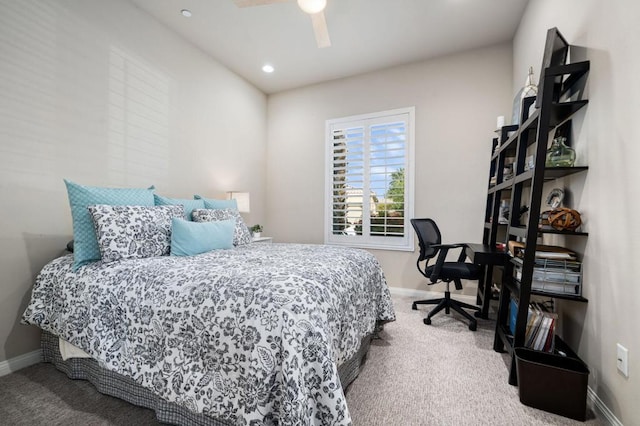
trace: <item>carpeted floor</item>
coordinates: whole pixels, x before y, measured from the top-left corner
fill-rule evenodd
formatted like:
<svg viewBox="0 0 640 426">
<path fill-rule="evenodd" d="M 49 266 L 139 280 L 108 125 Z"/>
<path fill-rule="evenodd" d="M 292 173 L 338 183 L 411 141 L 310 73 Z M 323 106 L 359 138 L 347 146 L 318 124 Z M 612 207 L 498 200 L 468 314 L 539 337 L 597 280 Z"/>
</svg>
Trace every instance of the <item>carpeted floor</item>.
<svg viewBox="0 0 640 426">
<path fill-rule="evenodd" d="M 411 426 L 424 425 L 583 425 L 600 425 L 605 424 L 589 410 L 587 422 L 583 423 L 525 406 L 519 402 L 518 388 L 508 384 L 508 356 L 492 351 L 495 321 L 479 320 L 477 332 L 469 331 L 467 323 L 460 321 L 460 317 L 440 313 L 432 318 L 432 326 L 424 325 L 422 321 L 432 306 L 420 306 L 418 311 L 411 310 L 412 298 L 393 296 L 398 321 L 386 325 L 380 339 L 373 341 L 363 370 L 347 391 L 347 399 L 354 425 L 380 426 L 395 425 Z"/>
<path fill-rule="evenodd" d="M 386 325 L 379 339 L 374 341 L 361 374 L 348 389 L 347 398 L 354 426 L 474 425 L 578 425 L 582 423 L 522 405 L 519 401 L 517 388 L 507 384 L 507 357 L 492 351 L 494 322 L 480 319 L 476 333 L 469 331 L 467 325 L 454 317 L 441 314 L 434 317 L 432 326 L 423 326 L 422 319 L 430 307 L 421 307 L 420 311 L 411 311 L 411 298 L 393 296 L 398 321 Z M 38 364 L 0 378 L 0 425 L 158 425 L 153 412 L 98 393 L 88 382 L 70 379 L 49 364 Z M 605 424 L 590 412 L 586 424 L 590 426 Z"/>
</svg>

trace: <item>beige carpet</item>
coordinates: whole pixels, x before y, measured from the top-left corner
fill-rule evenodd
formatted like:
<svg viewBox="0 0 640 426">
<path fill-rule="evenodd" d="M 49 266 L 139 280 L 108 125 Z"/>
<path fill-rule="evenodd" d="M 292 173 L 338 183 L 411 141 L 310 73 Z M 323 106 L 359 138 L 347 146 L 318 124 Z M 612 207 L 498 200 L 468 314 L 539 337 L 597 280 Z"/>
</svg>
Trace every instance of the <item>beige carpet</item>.
<svg viewBox="0 0 640 426">
<path fill-rule="evenodd" d="M 492 350 L 495 321 L 479 320 L 477 332 L 471 332 L 465 322 L 460 321 L 460 317 L 440 313 L 432 318 L 432 325 L 424 325 L 422 321 L 432 306 L 420 306 L 418 311 L 411 310 L 412 298 L 393 296 L 398 321 L 386 325 L 380 339 L 373 342 L 365 365 L 358 378 L 348 389 L 347 398 L 354 426 L 421 425 L 604 425 L 590 410 L 584 423 L 525 406 L 519 402 L 518 388 L 508 384 L 508 357 Z"/>
<path fill-rule="evenodd" d="M 506 357 L 493 351 L 493 322 L 480 320 L 476 332 L 469 331 L 466 324 L 449 315 L 440 314 L 434 317 L 432 326 L 425 326 L 421 321 L 430 307 L 421 307 L 420 311 L 411 311 L 411 298 L 393 296 L 398 321 L 386 325 L 380 339 L 374 341 L 361 374 L 348 389 L 347 398 L 354 426 L 472 425 L 579 425 L 583 423 L 524 406 L 519 402 L 518 389 L 507 384 Z M 0 378 L 0 425 L 158 425 L 153 412 L 98 393 L 89 382 L 69 379 L 50 364 L 39 364 Z M 590 426 L 604 424 L 590 413 L 586 424 Z"/>
</svg>

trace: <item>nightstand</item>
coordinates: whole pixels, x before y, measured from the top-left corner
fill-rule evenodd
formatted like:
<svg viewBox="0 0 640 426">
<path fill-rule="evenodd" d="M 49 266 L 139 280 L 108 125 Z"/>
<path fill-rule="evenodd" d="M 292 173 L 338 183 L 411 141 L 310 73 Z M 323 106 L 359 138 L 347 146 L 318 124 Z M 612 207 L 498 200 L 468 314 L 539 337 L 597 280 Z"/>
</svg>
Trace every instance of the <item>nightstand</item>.
<svg viewBox="0 0 640 426">
<path fill-rule="evenodd" d="M 252 238 L 252 242 L 256 243 L 258 242 L 262 243 L 266 243 L 268 244 L 273 242 L 273 237 L 259 237 L 255 238 Z"/>
</svg>

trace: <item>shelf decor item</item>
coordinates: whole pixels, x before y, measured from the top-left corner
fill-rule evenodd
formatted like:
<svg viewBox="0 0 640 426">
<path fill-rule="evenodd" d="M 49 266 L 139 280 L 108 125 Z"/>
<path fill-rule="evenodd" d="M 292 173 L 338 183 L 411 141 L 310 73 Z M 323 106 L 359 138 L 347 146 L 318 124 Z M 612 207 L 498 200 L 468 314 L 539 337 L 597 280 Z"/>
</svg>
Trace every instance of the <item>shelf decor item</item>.
<svg viewBox="0 0 640 426">
<path fill-rule="evenodd" d="M 581 224 L 581 218 L 580 213 L 572 209 L 561 207 L 555 209 L 543 212 L 540 216 L 539 228 L 542 230 L 547 229 L 553 229 L 559 231 L 575 231 Z"/>
<path fill-rule="evenodd" d="M 525 98 L 529 97 L 536 98 L 538 91 L 538 87 L 533 81 L 533 67 L 529 67 L 529 71 L 524 87 L 522 87 L 516 95 L 514 99 L 513 105 L 512 120 L 512 124 L 519 125 L 521 120 L 523 105 L 526 109 L 524 102 Z M 527 103 L 527 106 L 531 106 L 533 103 Z M 529 113 L 525 116 L 528 117 Z"/>
<path fill-rule="evenodd" d="M 501 224 L 508 224 L 509 222 L 509 200 L 503 199 L 505 200 L 501 200 L 501 202 L 499 212 L 498 223 Z"/>
<path fill-rule="evenodd" d="M 554 188 L 549 194 L 547 197 L 546 202 L 552 209 L 556 209 L 560 207 L 564 198 L 564 192 L 562 189 L 558 188 Z"/>
<path fill-rule="evenodd" d="M 254 224 L 256 225 L 251 226 L 250 230 L 252 234 L 253 238 L 259 238 L 261 237 L 261 233 L 263 229 L 263 226 L 259 224 Z"/>
<path fill-rule="evenodd" d="M 574 167 L 576 156 L 575 150 L 565 144 L 566 140 L 566 137 L 561 136 L 553 139 L 552 145 L 547 151 L 545 165 L 547 167 Z"/>
</svg>

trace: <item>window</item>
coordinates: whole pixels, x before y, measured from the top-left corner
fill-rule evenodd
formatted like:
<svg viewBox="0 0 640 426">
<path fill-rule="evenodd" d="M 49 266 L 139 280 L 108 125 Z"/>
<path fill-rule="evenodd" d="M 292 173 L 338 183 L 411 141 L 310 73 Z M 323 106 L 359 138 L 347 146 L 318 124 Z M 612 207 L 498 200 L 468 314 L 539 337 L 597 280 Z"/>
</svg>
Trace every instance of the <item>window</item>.
<svg viewBox="0 0 640 426">
<path fill-rule="evenodd" d="M 414 160 L 414 119 L 415 109 L 411 107 L 371 114 L 328 120 L 327 125 L 325 220 L 325 243 L 368 248 L 414 250 L 413 235 L 408 219 L 413 216 Z"/>
</svg>

